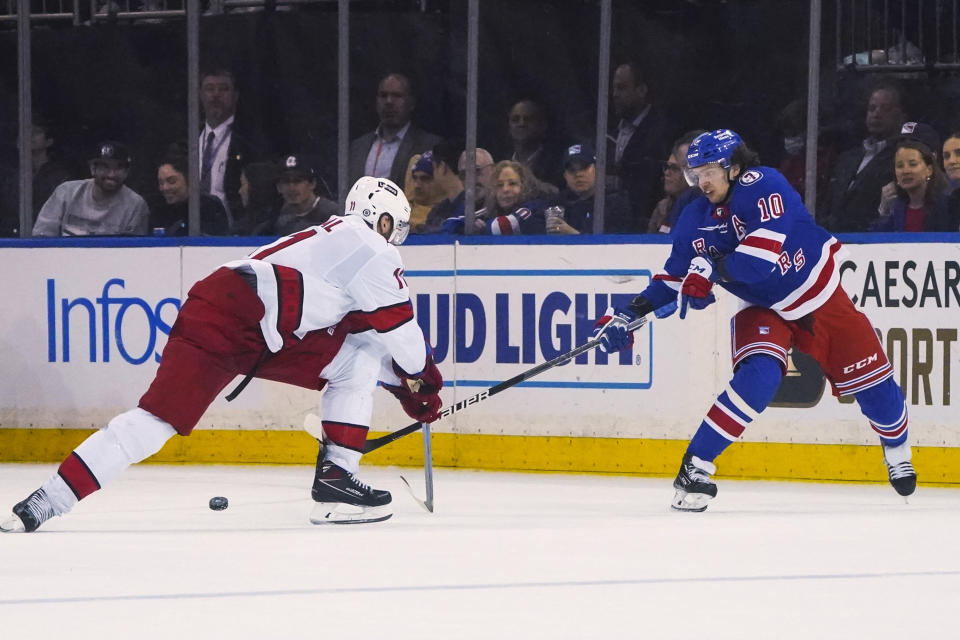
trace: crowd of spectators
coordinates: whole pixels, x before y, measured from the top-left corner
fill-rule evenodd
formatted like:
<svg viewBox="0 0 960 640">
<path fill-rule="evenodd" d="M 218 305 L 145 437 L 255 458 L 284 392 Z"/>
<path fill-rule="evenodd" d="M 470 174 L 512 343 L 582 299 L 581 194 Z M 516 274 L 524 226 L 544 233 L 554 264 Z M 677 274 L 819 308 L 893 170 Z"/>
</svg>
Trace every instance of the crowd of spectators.
<svg viewBox="0 0 960 640">
<path fill-rule="evenodd" d="M 474 227 L 466 230 L 465 192 L 466 154 L 462 140 L 443 138 L 415 125 L 416 95 L 409 77 L 392 72 L 380 79 L 374 102 L 379 125 L 349 143 L 348 185 L 363 175 L 388 178 L 402 186 L 412 206 L 411 231 L 420 234 L 581 234 L 594 232 L 594 202 L 597 185 L 596 156 L 589 140 L 564 140 L 551 131 L 546 106 L 529 97 L 514 102 L 502 121 L 511 145 L 495 156 L 483 148 L 477 148 Z M 831 231 L 960 231 L 960 132 L 938 132 L 932 125 L 909 119 L 901 86 L 883 79 L 870 90 L 863 121 L 867 137 L 845 150 L 828 141 L 818 147 L 816 220 Z M 276 157 L 258 128 L 235 119 L 240 93 L 231 70 L 213 67 L 200 75 L 203 127 L 198 137 L 201 235 L 287 235 L 324 221 L 341 208 L 310 158 L 291 149 Z M 157 191 L 140 195 L 124 183 L 134 159 L 123 142 L 104 140 L 88 156 L 89 177 L 81 178 L 52 153 L 56 141 L 48 122 L 35 123 L 32 137 L 34 236 L 121 235 L 189 235 L 187 145 L 175 141 L 155 163 Z M 669 233 L 684 207 L 700 194 L 684 180 L 687 147 L 702 130 L 680 131 L 657 106 L 638 63 L 626 62 L 615 67 L 610 88 L 614 117 L 608 138 L 607 177 L 604 187 L 604 232 L 609 233 Z M 805 101 L 800 98 L 787 104 L 774 124 L 783 135 L 783 152 L 776 166 L 803 196 L 805 189 Z M 6 216 L 0 234 L 17 236 L 17 222 Z M 0 180 L 0 198 L 10 201 L 10 175 Z"/>
</svg>

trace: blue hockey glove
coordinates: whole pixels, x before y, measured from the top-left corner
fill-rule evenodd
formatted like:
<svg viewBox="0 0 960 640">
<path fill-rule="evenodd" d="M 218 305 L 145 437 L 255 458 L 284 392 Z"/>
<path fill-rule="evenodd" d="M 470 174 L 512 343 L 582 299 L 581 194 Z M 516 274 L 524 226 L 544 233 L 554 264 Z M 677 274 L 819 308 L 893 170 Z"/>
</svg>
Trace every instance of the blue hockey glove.
<svg viewBox="0 0 960 640">
<path fill-rule="evenodd" d="M 717 300 L 711 291 L 714 278 L 714 263 L 710 258 L 704 255 L 698 255 L 691 260 L 687 274 L 681 285 L 680 294 L 680 318 L 685 319 L 688 306 L 693 309 L 702 310 Z"/>
<path fill-rule="evenodd" d="M 627 309 L 615 309 L 609 306 L 602 317 L 595 323 L 592 338 L 600 338 L 599 346 L 602 351 L 609 353 L 617 352 L 632 347 L 634 341 L 633 332 L 626 329 L 626 325 L 636 319 L 638 315 Z"/>
</svg>

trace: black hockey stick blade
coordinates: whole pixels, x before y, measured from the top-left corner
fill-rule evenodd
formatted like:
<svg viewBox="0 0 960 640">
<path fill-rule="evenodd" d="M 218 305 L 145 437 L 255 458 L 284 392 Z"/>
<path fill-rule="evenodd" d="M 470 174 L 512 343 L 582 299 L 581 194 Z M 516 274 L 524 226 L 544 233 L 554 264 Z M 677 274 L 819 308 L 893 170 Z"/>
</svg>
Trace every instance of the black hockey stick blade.
<svg viewBox="0 0 960 640">
<path fill-rule="evenodd" d="M 553 359 L 536 366 L 494 386 L 457 403 L 444 408 L 440 413 L 440 420 L 488 398 L 572 359 L 585 352 L 597 347 L 600 343 L 600 338 L 594 338 L 575 348 Z M 368 453 L 384 446 L 400 438 L 420 430 L 424 423 L 416 422 L 384 436 L 366 440 L 363 453 Z M 647 324 L 646 316 L 641 316 L 627 325 L 626 328 L 630 333 Z"/>
</svg>

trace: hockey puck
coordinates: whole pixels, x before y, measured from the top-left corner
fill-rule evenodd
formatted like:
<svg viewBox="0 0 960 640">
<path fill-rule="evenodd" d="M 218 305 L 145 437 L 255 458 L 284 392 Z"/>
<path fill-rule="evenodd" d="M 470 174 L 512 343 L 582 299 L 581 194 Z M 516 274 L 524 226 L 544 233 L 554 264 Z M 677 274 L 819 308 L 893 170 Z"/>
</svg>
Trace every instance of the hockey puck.
<svg viewBox="0 0 960 640">
<path fill-rule="evenodd" d="M 209 502 L 209 509 L 217 511 L 225 510 L 228 506 L 228 499 L 225 497 L 217 496 L 211 498 Z"/>
</svg>

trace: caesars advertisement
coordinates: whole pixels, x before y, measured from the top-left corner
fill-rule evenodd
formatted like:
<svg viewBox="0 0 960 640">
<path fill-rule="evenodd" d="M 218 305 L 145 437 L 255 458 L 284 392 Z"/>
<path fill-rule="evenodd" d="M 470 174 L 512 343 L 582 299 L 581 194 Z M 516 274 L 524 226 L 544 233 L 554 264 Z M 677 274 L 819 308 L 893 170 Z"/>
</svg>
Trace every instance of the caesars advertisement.
<svg viewBox="0 0 960 640">
<path fill-rule="evenodd" d="M 191 284 L 221 264 L 247 254 L 254 246 L 160 246 L 145 240 L 136 247 L 3 247 L 0 257 L 8 277 L 3 280 L 4 298 L 0 416 L 2 428 L 95 428 L 136 403 L 153 377 L 171 326 Z M 585 343 L 607 305 L 623 305 L 648 285 L 670 251 L 667 244 L 564 244 L 542 243 L 413 245 L 400 248 L 417 318 L 447 381 L 443 394 L 445 405 L 459 401 Z M 729 319 L 739 307 L 734 297 L 718 290 L 718 303 L 688 316 L 653 320 L 637 332 L 633 350 L 610 355 L 594 350 L 436 424 L 435 431 L 478 434 L 687 439 L 731 375 Z M 960 247 L 954 243 L 846 244 L 841 262 L 843 286 L 857 307 L 870 316 L 909 404 L 911 434 L 916 445 L 960 447 L 951 391 L 957 386 L 960 361 Z M 791 353 L 789 371 L 772 405 L 743 439 L 774 442 L 869 444 L 875 440 L 853 401 L 837 401 L 816 364 L 801 353 Z M 197 428 L 240 429 L 298 429 L 307 413 L 317 413 L 320 394 L 257 380 L 230 404 L 218 398 Z M 410 422 L 386 392 L 377 394 L 373 430 L 390 430 Z"/>
</svg>

